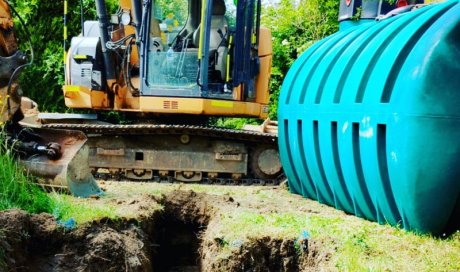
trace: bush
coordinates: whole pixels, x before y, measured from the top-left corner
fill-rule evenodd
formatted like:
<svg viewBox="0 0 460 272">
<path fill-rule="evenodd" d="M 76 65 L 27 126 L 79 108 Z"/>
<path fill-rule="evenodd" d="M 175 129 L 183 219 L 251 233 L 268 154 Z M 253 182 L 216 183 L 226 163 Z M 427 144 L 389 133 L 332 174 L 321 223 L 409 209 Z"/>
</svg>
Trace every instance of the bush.
<svg viewBox="0 0 460 272">
<path fill-rule="evenodd" d="M 210 125 L 223 128 L 234 129 L 242 129 L 246 124 L 251 125 L 261 125 L 262 121 L 258 119 L 252 118 L 215 118 L 211 120 Z"/>
<path fill-rule="evenodd" d="M 338 30 L 338 21 L 339 1 L 335 0 L 301 0 L 297 2 L 288 0 L 282 0 L 277 7 L 269 7 L 263 10 L 262 20 L 262 24 L 271 29 L 273 38 L 273 67 L 270 88 L 272 90 L 271 99 L 270 118 L 276 120 L 278 104 L 278 99 L 282 83 L 287 72 L 297 57 L 317 41 L 327 36 L 332 34 Z"/>
</svg>

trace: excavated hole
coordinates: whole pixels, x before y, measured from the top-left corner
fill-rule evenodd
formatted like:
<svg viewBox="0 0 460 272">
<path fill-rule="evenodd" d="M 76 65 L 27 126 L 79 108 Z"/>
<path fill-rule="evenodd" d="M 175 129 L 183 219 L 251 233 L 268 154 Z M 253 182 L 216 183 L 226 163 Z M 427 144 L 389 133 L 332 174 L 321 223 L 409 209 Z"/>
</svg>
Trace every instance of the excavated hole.
<svg viewBox="0 0 460 272">
<path fill-rule="evenodd" d="M 174 271 L 180 272 L 185 271 L 196 272 L 201 271 L 199 250 L 201 245 L 200 234 L 205 230 L 202 226 L 193 223 L 180 221 L 170 214 L 163 214 L 163 221 L 158 223 L 154 233 L 152 236 L 155 237 L 153 243 L 152 265 L 153 271 Z"/>
<path fill-rule="evenodd" d="M 193 192 L 184 193 L 174 194 L 162 198 L 160 202 L 164 207 L 162 214 L 157 218 L 152 231 L 147 230 L 147 234 L 151 239 L 153 246 L 151 259 L 153 271 L 201 271 L 200 255 L 201 241 L 201 237 L 206 229 L 213 212 L 207 208 L 206 201 L 203 201 L 202 196 L 198 196 Z"/>
</svg>

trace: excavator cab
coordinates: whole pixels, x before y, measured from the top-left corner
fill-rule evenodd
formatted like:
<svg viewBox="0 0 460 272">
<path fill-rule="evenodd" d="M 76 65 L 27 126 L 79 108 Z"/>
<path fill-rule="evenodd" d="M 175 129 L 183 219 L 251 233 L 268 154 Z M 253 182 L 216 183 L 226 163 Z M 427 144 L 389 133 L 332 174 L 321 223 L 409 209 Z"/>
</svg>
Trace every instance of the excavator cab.
<svg viewBox="0 0 460 272">
<path fill-rule="evenodd" d="M 194 1 L 183 1 L 186 8 L 190 4 L 189 8 L 180 9 L 174 12 L 161 13 L 164 9 L 159 1 L 153 1 L 153 11 L 150 24 L 151 30 L 148 34 L 150 38 L 146 61 L 146 78 L 144 89 L 145 95 L 158 95 L 186 97 L 214 97 L 226 99 L 233 99 L 233 89 L 230 82 L 230 78 L 227 78 L 227 58 L 232 57 L 229 53 L 230 39 L 230 31 L 229 27 L 234 29 L 234 26 L 230 26 L 226 15 L 226 3 L 222 0 L 210 1 L 211 9 L 210 19 L 201 20 L 201 1 Z M 207 20 L 211 22 L 209 29 L 209 39 L 205 40 L 205 29 Z M 159 18 L 157 14 L 162 14 Z M 205 45 L 208 40 L 209 44 Z"/>
<path fill-rule="evenodd" d="M 271 34 L 269 30 L 260 26 L 261 1 L 190 0 L 176 1 L 155 0 L 143 1 L 120 1 L 120 9 L 109 21 L 104 0 L 96 0 L 98 20 L 85 22 L 85 30 L 82 36 L 73 38 L 71 48 L 68 55 L 66 84 L 64 91 L 66 105 L 71 108 L 100 109 L 169 115 L 173 114 L 190 115 L 258 117 L 264 120 L 268 115 L 269 91 L 268 87 L 271 70 L 272 53 Z"/>
</svg>

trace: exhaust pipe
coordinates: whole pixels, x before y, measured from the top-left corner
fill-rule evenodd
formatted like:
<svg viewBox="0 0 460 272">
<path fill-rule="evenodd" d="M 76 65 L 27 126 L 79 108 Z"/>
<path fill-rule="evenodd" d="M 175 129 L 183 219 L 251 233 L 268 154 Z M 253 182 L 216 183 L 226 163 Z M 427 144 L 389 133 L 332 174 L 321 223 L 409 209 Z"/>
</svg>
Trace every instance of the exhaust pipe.
<svg viewBox="0 0 460 272">
<path fill-rule="evenodd" d="M 139 0 L 131 0 L 133 11 L 134 22 L 136 26 L 136 33 L 137 35 L 136 40 L 140 40 L 139 38 L 142 21 L 142 8 L 141 1 Z"/>
<path fill-rule="evenodd" d="M 107 12 L 106 5 L 104 0 L 96 0 L 96 10 L 100 28 L 100 34 L 102 51 L 104 60 L 105 72 L 106 77 L 109 88 L 111 88 L 111 82 L 115 81 L 114 64 L 110 53 L 107 48 L 106 44 L 110 41 L 109 34 L 109 18 Z"/>
</svg>

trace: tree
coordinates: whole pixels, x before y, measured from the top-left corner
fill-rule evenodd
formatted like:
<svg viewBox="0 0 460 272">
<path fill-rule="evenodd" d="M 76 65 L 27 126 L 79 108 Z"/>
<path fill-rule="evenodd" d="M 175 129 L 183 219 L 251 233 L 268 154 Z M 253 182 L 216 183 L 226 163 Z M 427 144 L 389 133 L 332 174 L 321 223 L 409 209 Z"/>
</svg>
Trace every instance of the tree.
<svg viewBox="0 0 460 272">
<path fill-rule="evenodd" d="M 272 78 L 270 87 L 272 91 L 271 98 L 270 118 L 276 119 L 278 104 L 278 99 L 282 83 L 286 74 L 293 63 L 298 57 L 302 53 L 317 41 L 327 36 L 332 34 L 338 30 L 338 21 L 339 1 L 335 0 L 301 0 L 296 2 L 288 0 L 282 0 L 278 6 L 273 6 L 263 9 L 262 24 L 271 29 L 273 38 L 273 63 Z"/>
<path fill-rule="evenodd" d="M 179 22 L 180 26 L 186 23 L 188 12 L 188 4 L 189 0 L 157 0 L 155 4 L 160 7 L 159 11 L 161 11 L 161 16 L 162 17 L 158 18 L 162 20 L 167 18 L 168 14 L 173 14 L 175 19 Z M 159 13 L 157 16 L 160 15 Z"/>
</svg>

